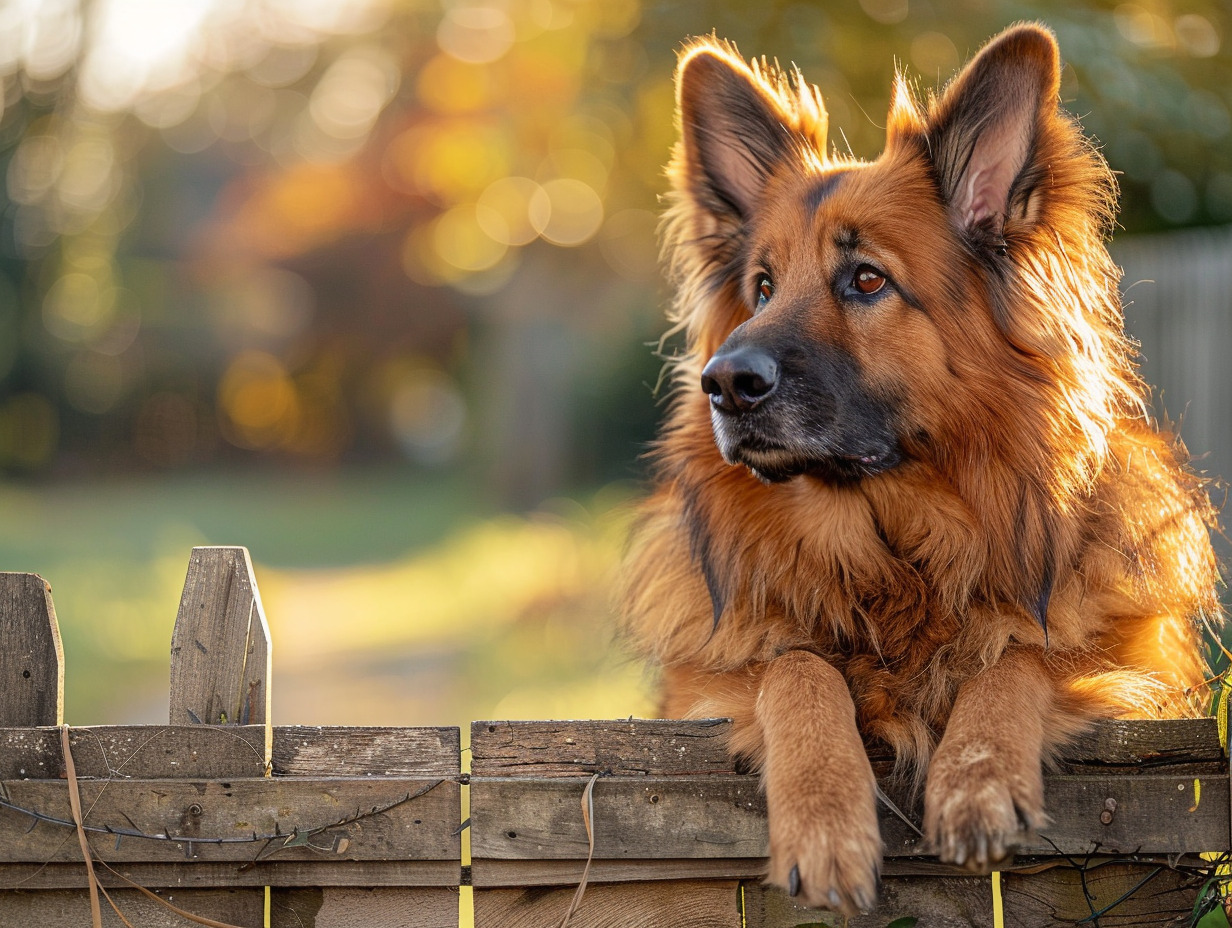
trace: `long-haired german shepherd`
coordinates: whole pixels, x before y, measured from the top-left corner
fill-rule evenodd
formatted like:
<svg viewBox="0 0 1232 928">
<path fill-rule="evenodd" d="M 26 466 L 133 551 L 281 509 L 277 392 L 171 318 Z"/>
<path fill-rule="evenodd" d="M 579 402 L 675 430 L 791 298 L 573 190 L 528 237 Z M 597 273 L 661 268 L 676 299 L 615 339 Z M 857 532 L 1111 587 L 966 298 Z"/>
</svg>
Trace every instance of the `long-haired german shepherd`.
<svg viewBox="0 0 1232 928">
<path fill-rule="evenodd" d="M 868 746 L 888 747 L 923 787 L 926 836 L 941 859 L 985 871 L 1046 822 L 1040 765 L 1093 716 L 1188 716 L 1200 711 L 1206 687 L 1196 618 L 1218 619 L 1212 507 L 1179 442 L 1152 425 L 1122 321 L 1115 268 L 1103 244 L 1113 225 L 1116 185 L 1103 159 L 1058 104 L 1059 60 L 1053 35 L 1037 25 L 1019 25 L 994 38 L 939 95 L 919 102 L 906 79 L 897 78 L 884 153 L 869 164 L 830 152 L 823 101 L 798 73 L 746 61 L 727 43 L 708 37 L 686 45 L 677 72 L 679 140 L 669 171 L 674 191 L 663 238 L 678 294 L 672 320 L 687 333 L 688 352 L 674 363 L 677 389 L 655 451 L 655 486 L 634 532 L 623 592 L 624 627 L 663 668 L 665 716 L 731 716 L 730 750 L 761 769 L 769 816 L 771 880 L 810 904 L 854 912 L 874 905 L 881 851 Z"/>
</svg>

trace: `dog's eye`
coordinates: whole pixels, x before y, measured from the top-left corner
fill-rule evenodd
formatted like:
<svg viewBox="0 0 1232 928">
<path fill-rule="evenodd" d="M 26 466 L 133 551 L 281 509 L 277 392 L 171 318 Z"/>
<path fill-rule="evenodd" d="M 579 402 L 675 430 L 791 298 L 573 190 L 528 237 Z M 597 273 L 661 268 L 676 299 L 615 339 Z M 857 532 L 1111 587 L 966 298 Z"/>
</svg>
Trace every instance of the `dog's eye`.
<svg viewBox="0 0 1232 928">
<path fill-rule="evenodd" d="M 861 265 L 856 271 L 853 280 L 853 285 L 858 292 L 865 295 L 871 295 L 880 291 L 887 283 L 886 277 L 870 265 Z"/>
<path fill-rule="evenodd" d="M 772 281 L 766 276 L 762 276 L 758 281 L 756 294 L 757 296 L 757 308 L 760 309 L 769 301 L 773 294 L 774 288 Z"/>
</svg>

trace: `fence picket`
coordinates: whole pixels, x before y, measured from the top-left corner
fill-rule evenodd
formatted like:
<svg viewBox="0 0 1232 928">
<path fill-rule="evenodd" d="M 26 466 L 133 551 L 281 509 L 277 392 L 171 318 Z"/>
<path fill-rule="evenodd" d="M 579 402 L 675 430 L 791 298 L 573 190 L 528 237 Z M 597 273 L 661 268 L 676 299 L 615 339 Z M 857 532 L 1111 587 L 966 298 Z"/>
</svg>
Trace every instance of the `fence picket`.
<svg viewBox="0 0 1232 928">
<path fill-rule="evenodd" d="M 60 725 L 63 717 L 63 653 L 50 587 L 39 575 L 28 573 L 0 573 L 0 727 Z"/>
<path fill-rule="evenodd" d="M 269 724 L 271 652 L 269 632 L 247 549 L 240 547 L 195 547 L 192 552 L 172 639 L 170 683 L 170 720 L 172 724 Z"/>
</svg>

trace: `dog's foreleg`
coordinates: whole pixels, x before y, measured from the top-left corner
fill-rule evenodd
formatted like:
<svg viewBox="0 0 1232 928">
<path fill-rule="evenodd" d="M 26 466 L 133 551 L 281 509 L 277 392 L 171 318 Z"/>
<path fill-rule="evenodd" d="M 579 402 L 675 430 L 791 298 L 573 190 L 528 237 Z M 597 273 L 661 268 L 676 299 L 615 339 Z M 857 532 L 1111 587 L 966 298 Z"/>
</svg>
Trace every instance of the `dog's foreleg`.
<svg viewBox="0 0 1232 928">
<path fill-rule="evenodd" d="M 869 910 L 875 904 L 882 849 L 875 804 L 875 780 L 856 725 L 854 704 L 842 675 L 826 661 L 811 653 L 791 650 L 770 661 L 764 672 L 754 712 L 766 745 L 763 771 L 770 835 L 770 879 L 810 905 L 852 913 Z"/>
<path fill-rule="evenodd" d="M 1012 853 L 1032 832 L 1048 822 L 1043 807 L 1042 753 L 1046 719 L 1055 699 L 1055 689 L 1037 648 L 1008 649 L 996 663 L 961 685 L 948 724 L 930 765 L 925 793 L 924 831 L 940 859 L 983 872 Z"/>
</svg>

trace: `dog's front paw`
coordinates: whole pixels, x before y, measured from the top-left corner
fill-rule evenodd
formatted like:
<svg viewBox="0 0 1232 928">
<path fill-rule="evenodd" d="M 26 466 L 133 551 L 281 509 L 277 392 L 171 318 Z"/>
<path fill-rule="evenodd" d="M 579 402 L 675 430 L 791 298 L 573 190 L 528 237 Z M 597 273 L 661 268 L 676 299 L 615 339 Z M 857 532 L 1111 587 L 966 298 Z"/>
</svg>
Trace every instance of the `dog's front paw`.
<svg viewBox="0 0 1232 928">
<path fill-rule="evenodd" d="M 778 790 L 767 788 L 771 855 L 769 879 L 808 906 L 831 909 L 849 915 L 871 910 L 876 904 L 882 847 L 876 813 L 874 782 L 870 769 L 867 776 L 840 781 L 824 778 L 813 780 L 806 788 L 780 795 Z"/>
<path fill-rule="evenodd" d="M 1043 807 L 1043 781 L 1038 759 L 1017 763 L 987 747 L 972 745 L 947 745 L 943 742 L 931 764 L 925 794 L 924 831 L 933 849 L 942 861 L 956 864 L 977 872 L 987 872 L 1008 857 L 1038 829 L 1049 822 Z"/>
</svg>

